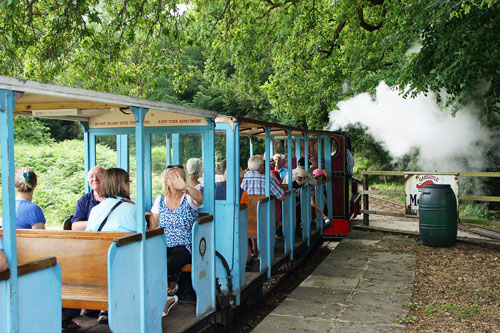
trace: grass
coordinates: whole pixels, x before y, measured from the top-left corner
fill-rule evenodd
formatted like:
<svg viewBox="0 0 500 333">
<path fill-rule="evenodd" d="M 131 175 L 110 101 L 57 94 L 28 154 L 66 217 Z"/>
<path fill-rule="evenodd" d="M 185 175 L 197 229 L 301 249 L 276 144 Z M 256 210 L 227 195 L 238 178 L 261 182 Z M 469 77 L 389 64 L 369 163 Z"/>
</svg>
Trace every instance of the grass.
<svg viewBox="0 0 500 333">
<path fill-rule="evenodd" d="M 404 316 L 398 320 L 398 323 L 403 324 L 411 324 L 416 322 L 417 321 L 417 317 L 415 316 Z"/>
</svg>

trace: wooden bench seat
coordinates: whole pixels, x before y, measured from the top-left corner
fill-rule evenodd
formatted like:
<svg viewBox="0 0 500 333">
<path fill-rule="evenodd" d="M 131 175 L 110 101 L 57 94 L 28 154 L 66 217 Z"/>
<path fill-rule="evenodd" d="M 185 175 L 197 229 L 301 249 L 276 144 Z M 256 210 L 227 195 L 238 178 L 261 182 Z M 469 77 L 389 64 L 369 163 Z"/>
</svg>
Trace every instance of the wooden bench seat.
<svg viewBox="0 0 500 333">
<path fill-rule="evenodd" d="M 250 197 L 250 202 L 247 208 L 248 216 L 248 238 L 252 239 L 256 239 L 257 237 L 257 208 L 259 201 L 264 200 L 264 201 L 269 200 L 266 196 L 262 196 L 252 195 L 248 197 Z"/>
<path fill-rule="evenodd" d="M 52 256 L 56 257 L 62 271 L 62 306 L 68 308 L 80 308 L 98 310 L 108 310 L 108 250 L 113 243 L 124 237 L 140 239 L 140 234 L 115 232 L 99 232 L 52 230 L 25 230 L 17 229 L 17 243 L 18 263 L 21 264 L 45 257 Z M 148 232 L 148 236 L 163 232 L 163 229 L 156 229 Z"/>
<path fill-rule="evenodd" d="M 71 285 L 63 284 L 62 288 L 63 306 L 69 308 L 86 309 L 103 310 L 108 308 L 108 290 L 107 286 L 105 287 L 94 286 L 84 285 Z"/>
</svg>

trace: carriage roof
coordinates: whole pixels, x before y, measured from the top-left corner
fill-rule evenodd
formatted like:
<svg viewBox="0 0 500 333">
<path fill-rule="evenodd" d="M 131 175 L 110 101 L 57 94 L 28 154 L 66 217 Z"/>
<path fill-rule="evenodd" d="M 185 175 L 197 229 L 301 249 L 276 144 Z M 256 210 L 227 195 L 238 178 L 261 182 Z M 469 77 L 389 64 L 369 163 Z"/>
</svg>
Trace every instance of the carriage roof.
<svg viewBox="0 0 500 333">
<path fill-rule="evenodd" d="M 133 117 L 129 107 L 149 108 L 149 115 L 156 115 L 155 121 L 146 122 L 146 126 L 197 125 L 206 124 L 206 118 L 215 118 L 218 113 L 202 109 L 176 105 L 168 103 L 109 93 L 105 93 L 86 89 L 76 88 L 25 80 L 0 75 L 0 88 L 24 93 L 18 95 L 13 114 L 77 121 L 88 121 L 91 127 L 98 128 L 100 124 L 111 119 L 118 121 L 117 127 L 130 127 L 133 123 Z M 120 120 L 130 122 L 125 125 L 120 126 Z"/>
<path fill-rule="evenodd" d="M 311 136 L 317 136 L 321 135 L 330 136 L 336 136 L 341 134 L 329 131 L 311 130 L 269 122 L 243 117 L 235 117 L 219 115 L 215 120 L 216 123 L 225 123 L 229 124 L 234 128 L 235 122 L 239 123 L 240 130 L 239 131 L 240 135 L 255 137 L 265 137 L 265 129 L 267 126 L 270 130 L 270 136 L 276 139 L 282 139 L 287 138 L 289 131 L 292 135 L 292 137 L 300 137 L 305 135 L 305 133 Z"/>
</svg>

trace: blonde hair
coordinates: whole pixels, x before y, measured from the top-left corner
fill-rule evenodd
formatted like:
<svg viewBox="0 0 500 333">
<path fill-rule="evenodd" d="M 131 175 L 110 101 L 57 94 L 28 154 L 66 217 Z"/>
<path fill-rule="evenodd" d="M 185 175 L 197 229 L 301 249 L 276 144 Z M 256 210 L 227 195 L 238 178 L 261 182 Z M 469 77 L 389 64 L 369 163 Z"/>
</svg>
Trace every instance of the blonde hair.
<svg viewBox="0 0 500 333">
<path fill-rule="evenodd" d="M 17 168 L 15 175 L 15 188 L 20 192 L 32 192 L 37 183 L 37 177 L 33 169 L 29 167 L 22 167 L 18 169 Z"/>
<path fill-rule="evenodd" d="M 166 168 L 163 172 L 161 177 L 162 185 L 162 192 L 164 196 L 170 198 L 171 193 L 167 183 L 168 181 L 168 175 L 170 170 L 174 169 L 178 171 L 180 175 L 187 184 L 187 177 L 186 173 L 183 168 L 181 168 L 177 166 L 172 166 L 174 167 Z"/>
<path fill-rule="evenodd" d="M 128 172 L 120 168 L 110 168 L 104 172 L 101 188 L 103 197 L 108 198 L 116 198 L 117 196 L 125 198 L 128 198 L 129 194 L 126 191 L 123 186 L 124 183 L 128 183 L 130 180 Z"/>
</svg>

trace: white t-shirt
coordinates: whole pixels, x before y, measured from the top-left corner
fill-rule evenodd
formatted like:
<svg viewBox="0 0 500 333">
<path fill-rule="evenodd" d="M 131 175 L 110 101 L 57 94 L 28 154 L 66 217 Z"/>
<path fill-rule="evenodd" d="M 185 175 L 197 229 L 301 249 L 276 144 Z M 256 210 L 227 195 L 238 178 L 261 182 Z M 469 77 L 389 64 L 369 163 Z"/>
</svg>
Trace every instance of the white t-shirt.
<svg viewBox="0 0 500 333">
<path fill-rule="evenodd" d="M 151 209 L 151 212 L 154 214 L 159 214 L 159 208 L 161 197 L 161 195 L 156 198 L 154 203 Z M 197 206 L 196 202 L 191 198 L 192 197 L 186 194 L 185 194 L 183 195 L 187 195 L 187 201 L 190 206 L 195 210 L 199 209 L 198 208 L 198 204 Z M 167 204 L 167 199 L 165 196 L 165 204 Z M 185 199 L 183 198 L 182 198 L 180 202 L 183 202 L 181 201 Z"/>
</svg>

